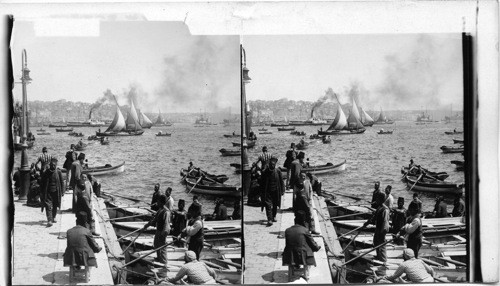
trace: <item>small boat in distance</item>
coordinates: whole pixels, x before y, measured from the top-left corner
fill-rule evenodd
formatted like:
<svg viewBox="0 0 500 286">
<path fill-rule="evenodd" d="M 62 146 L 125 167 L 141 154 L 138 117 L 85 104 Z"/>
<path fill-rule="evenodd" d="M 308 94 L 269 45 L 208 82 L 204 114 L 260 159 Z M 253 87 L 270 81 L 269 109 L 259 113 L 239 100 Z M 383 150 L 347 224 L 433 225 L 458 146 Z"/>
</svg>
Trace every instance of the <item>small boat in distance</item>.
<svg viewBox="0 0 500 286">
<path fill-rule="evenodd" d="M 222 156 L 241 156 L 241 150 L 231 150 L 223 148 L 218 151 L 220 152 Z"/>
<path fill-rule="evenodd" d="M 394 130 L 390 130 L 384 131 L 384 129 L 380 129 L 380 131 L 376 133 L 379 134 L 393 134 Z"/>
<path fill-rule="evenodd" d="M 462 134 L 465 132 L 461 131 L 457 131 L 455 128 L 453 131 L 445 131 L 445 134 L 449 135 L 458 134 Z"/>
<path fill-rule="evenodd" d="M 73 130 L 73 128 L 70 128 L 62 127 L 60 128 L 56 128 L 56 132 L 72 132 Z"/>
<path fill-rule="evenodd" d="M 167 137 L 171 136 L 171 133 L 164 133 L 161 131 L 160 131 L 154 135 L 158 136 L 156 137 Z"/>
<path fill-rule="evenodd" d="M 464 147 L 463 145 L 459 147 L 441 146 L 440 149 L 441 149 L 443 153 L 459 153 L 464 152 Z"/>
<path fill-rule="evenodd" d="M 278 127 L 278 131 L 291 131 L 295 130 L 295 126 L 291 126 L 293 127 Z"/>
<path fill-rule="evenodd" d="M 454 144 L 464 144 L 464 139 L 453 139 Z"/>
</svg>

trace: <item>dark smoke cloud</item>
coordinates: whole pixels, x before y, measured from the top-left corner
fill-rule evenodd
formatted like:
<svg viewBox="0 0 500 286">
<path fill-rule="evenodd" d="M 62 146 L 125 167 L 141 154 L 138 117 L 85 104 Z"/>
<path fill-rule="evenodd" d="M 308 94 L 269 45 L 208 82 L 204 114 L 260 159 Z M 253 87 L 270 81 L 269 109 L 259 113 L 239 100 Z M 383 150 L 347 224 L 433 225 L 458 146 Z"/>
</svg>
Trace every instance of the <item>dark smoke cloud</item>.
<svg viewBox="0 0 500 286">
<path fill-rule="evenodd" d="M 91 105 L 90 109 L 90 113 L 91 112 L 100 107 L 102 104 L 107 103 L 114 103 L 115 101 L 115 100 L 112 93 L 108 88 L 103 94 L 103 96 L 98 99 L 95 103 Z"/>
<path fill-rule="evenodd" d="M 232 45 L 234 39 L 225 37 L 216 38 L 218 37 L 197 36 L 196 39 L 183 54 L 188 56 L 179 55 L 165 58 L 164 63 L 163 82 L 157 91 L 156 100 L 156 104 L 161 104 L 161 102 L 170 109 L 177 107 L 182 109 L 191 108 L 191 111 L 198 111 L 193 109 L 203 107 L 208 112 L 216 111 L 223 107 L 227 106 L 228 89 L 228 85 L 234 87 L 238 94 L 234 94 L 234 99 L 239 99 L 239 54 L 239 45 Z"/>
<path fill-rule="evenodd" d="M 329 100 L 333 101 L 335 100 L 335 96 L 333 91 L 330 87 L 326 92 L 325 90 L 325 95 L 319 98 L 313 105 L 311 109 L 311 117 L 314 117 L 314 113 L 315 109 L 316 109 Z"/>
<path fill-rule="evenodd" d="M 451 90 L 460 90 L 461 86 L 461 48 L 459 39 L 450 37 L 432 37 L 429 35 L 419 35 L 411 51 L 400 51 L 394 54 L 388 55 L 385 58 L 386 65 L 384 70 L 385 76 L 381 85 L 376 91 L 377 95 L 367 102 L 372 105 L 380 105 L 383 109 L 392 108 L 418 108 L 427 106 L 435 108 L 443 104 L 449 104 L 451 100 L 449 92 Z M 451 96 L 456 98 L 456 94 L 452 94 Z"/>
</svg>

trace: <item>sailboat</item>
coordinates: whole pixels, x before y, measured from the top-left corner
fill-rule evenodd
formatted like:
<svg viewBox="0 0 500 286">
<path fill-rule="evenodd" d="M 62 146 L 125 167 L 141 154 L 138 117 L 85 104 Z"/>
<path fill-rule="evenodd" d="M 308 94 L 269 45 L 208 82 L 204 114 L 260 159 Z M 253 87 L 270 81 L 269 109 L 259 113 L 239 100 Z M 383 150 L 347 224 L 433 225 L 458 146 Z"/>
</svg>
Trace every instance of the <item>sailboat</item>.
<svg viewBox="0 0 500 286">
<path fill-rule="evenodd" d="M 173 123 L 167 122 L 163 119 L 161 115 L 161 111 L 159 109 L 159 114 L 155 123 L 154 122 L 154 126 L 171 126 L 172 124 Z"/>
<path fill-rule="evenodd" d="M 361 116 L 361 123 L 365 126 L 371 127 L 374 123 L 374 121 L 366 111 L 361 107 L 359 107 Z"/>
<path fill-rule="evenodd" d="M 142 128 L 151 128 L 153 125 L 152 121 L 141 111 L 139 111 L 139 124 L 140 124 Z"/>
<path fill-rule="evenodd" d="M 381 110 L 380 114 L 378 118 L 378 119 L 373 123 L 377 125 L 384 124 L 392 124 L 395 122 L 392 120 L 387 119 L 387 118 L 382 109 Z"/>
<path fill-rule="evenodd" d="M 144 132 L 138 121 L 137 113 L 132 102 L 128 117 L 126 122 L 120 110 L 118 103 L 115 99 L 117 105 L 115 115 L 113 120 L 109 127 L 104 132 L 100 132 L 100 130 L 96 132 L 96 136 L 135 136 L 142 135 Z"/>
<path fill-rule="evenodd" d="M 343 111 L 340 103 L 336 94 L 335 95 L 337 102 L 337 112 L 335 118 L 332 123 L 326 131 L 318 130 L 318 135 L 334 135 L 353 134 L 357 134 L 364 133 L 366 130 L 361 122 L 359 112 L 357 106 L 354 101 L 348 118 Z"/>
</svg>

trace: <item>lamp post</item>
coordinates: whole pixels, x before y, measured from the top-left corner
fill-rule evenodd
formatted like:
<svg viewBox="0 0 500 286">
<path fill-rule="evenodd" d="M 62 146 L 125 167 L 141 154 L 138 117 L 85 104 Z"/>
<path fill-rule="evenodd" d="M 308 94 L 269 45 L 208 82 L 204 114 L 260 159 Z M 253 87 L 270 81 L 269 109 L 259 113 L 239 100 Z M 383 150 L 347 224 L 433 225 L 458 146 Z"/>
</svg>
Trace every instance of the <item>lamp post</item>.
<svg viewBox="0 0 500 286">
<path fill-rule="evenodd" d="M 242 121 L 242 128 L 241 132 L 242 136 L 242 162 L 243 186 L 243 196 L 248 195 L 250 189 L 251 177 L 251 169 L 249 165 L 247 148 L 248 148 L 247 138 L 249 130 L 247 121 L 248 113 L 246 101 L 246 94 L 245 85 L 249 83 L 251 79 L 248 75 L 249 70 L 246 67 L 246 54 L 244 49 L 242 45 L 240 45 L 242 61 L 241 62 L 241 99 Z"/>
<path fill-rule="evenodd" d="M 26 50 L 23 49 L 22 54 L 22 75 L 21 79 L 22 83 L 22 91 L 23 95 L 22 102 L 23 117 L 22 124 L 22 151 L 21 156 L 20 179 L 21 181 L 18 201 L 26 201 L 30 185 L 30 169 L 28 159 L 27 150 L 28 146 L 26 140 L 27 142 L 27 131 L 28 127 L 27 112 L 27 91 L 26 86 L 31 80 L 29 73 L 30 71 L 27 67 L 27 59 Z"/>
</svg>

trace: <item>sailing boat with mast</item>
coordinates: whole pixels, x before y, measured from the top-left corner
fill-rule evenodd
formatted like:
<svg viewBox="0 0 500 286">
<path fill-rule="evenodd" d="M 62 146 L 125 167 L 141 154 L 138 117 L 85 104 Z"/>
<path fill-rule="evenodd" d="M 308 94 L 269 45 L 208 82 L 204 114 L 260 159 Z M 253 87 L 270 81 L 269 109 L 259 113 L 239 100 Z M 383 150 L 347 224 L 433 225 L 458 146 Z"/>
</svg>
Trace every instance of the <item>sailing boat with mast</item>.
<svg viewBox="0 0 500 286">
<path fill-rule="evenodd" d="M 318 130 L 318 135 L 336 135 L 359 134 L 364 133 L 366 130 L 361 122 L 360 115 L 356 104 L 353 99 L 353 105 L 350 113 L 348 118 L 343 111 L 339 100 L 338 99 L 337 94 L 334 93 L 335 97 L 337 101 L 337 113 L 332 123 L 326 131 Z"/>
<path fill-rule="evenodd" d="M 395 122 L 392 120 L 388 120 L 386 116 L 382 109 L 382 107 L 378 119 L 373 123 L 377 125 L 386 124 L 392 124 Z"/>
<path fill-rule="evenodd" d="M 139 124 L 140 124 L 142 128 L 151 128 L 153 125 L 152 121 L 141 111 L 139 111 L 139 116 L 140 114 L 139 120 Z"/>
<path fill-rule="evenodd" d="M 132 102 L 127 121 L 125 121 L 124 117 L 121 112 L 116 97 L 114 97 L 117 105 L 115 115 L 113 120 L 109 127 L 103 132 L 96 131 L 96 136 L 106 136 L 104 137 L 113 136 L 135 136 L 142 135 L 144 132 L 138 121 L 137 113 L 134 106 Z"/>
<path fill-rule="evenodd" d="M 159 109 L 159 114 L 155 123 L 154 122 L 154 126 L 170 126 L 173 124 L 169 122 L 164 120 L 161 115 L 161 111 Z"/>
<path fill-rule="evenodd" d="M 366 111 L 361 107 L 359 107 L 360 111 L 361 119 L 361 123 L 365 126 L 371 127 L 374 123 L 374 121 Z"/>
</svg>

